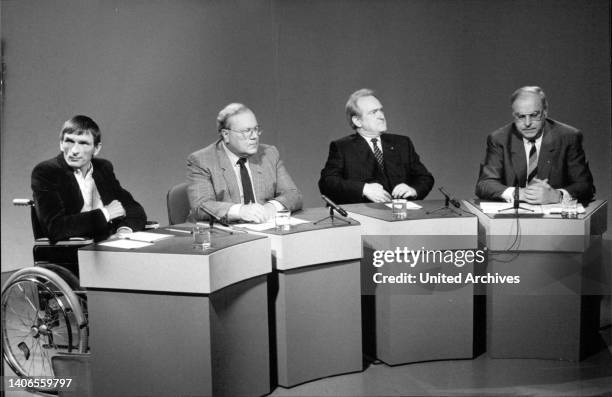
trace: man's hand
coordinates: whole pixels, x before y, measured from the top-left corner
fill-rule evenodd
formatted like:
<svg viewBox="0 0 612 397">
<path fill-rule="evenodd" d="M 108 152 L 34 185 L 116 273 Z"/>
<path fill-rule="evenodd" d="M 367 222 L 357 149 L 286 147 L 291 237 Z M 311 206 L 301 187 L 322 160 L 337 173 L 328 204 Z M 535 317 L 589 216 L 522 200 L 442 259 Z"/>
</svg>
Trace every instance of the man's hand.
<svg viewBox="0 0 612 397">
<path fill-rule="evenodd" d="M 377 203 L 382 203 L 387 202 L 391 200 L 391 196 L 388 192 L 384 190 L 383 186 L 377 183 L 366 183 L 363 188 L 363 195 L 371 201 Z"/>
<path fill-rule="evenodd" d="M 547 179 L 541 180 L 535 177 L 530 184 L 525 188 L 523 189 L 524 201 L 530 204 L 542 204 L 559 203 L 562 198 L 562 193 L 549 185 Z"/>
<path fill-rule="evenodd" d="M 105 207 L 109 214 L 109 220 L 112 220 L 116 218 L 124 217 L 126 214 L 125 210 L 121 203 L 117 200 L 114 200 L 106 206 Z"/>
<path fill-rule="evenodd" d="M 401 184 L 396 185 L 393 190 L 392 193 L 393 198 L 402 198 L 407 199 L 411 197 L 416 197 L 417 193 L 415 189 L 408 185 L 404 183 L 399 183 Z"/>
<path fill-rule="evenodd" d="M 261 204 L 255 203 L 250 204 L 242 205 L 239 212 L 240 218 L 245 221 L 250 222 L 258 223 L 262 223 L 268 220 L 271 216 L 269 207 L 267 208 Z M 270 204 L 272 207 L 274 205 Z"/>
</svg>

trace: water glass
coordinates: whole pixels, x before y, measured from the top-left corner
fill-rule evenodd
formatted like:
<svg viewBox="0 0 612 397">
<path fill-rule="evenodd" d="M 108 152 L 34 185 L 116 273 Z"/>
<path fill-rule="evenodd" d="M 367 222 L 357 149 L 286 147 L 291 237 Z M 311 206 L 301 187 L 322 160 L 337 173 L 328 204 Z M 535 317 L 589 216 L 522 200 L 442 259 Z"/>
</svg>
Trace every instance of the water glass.
<svg viewBox="0 0 612 397">
<path fill-rule="evenodd" d="M 277 229 L 280 230 L 286 231 L 290 229 L 290 211 L 286 209 L 282 209 L 282 210 L 277 211 L 275 215 L 275 224 Z"/>
<path fill-rule="evenodd" d="M 206 249 L 210 248 L 211 244 L 211 232 L 208 224 L 203 222 L 198 222 L 194 225 L 193 230 L 194 248 L 202 249 Z"/>
<path fill-rule="evenodd" d="M 391 205 L 392 213 L 395 219 L 405 219 L 407 216 L 407 199 L 403 199 L 399 198 L 401 199 L 393 199 Z"/>
<path fill-rule="evenodd" d="M 562 218 L 574 219 L 578 217 L 577 200 L 569 196 L 564 196 L 562 202 L 562 209 L 561 214 Z"/>
</svg>

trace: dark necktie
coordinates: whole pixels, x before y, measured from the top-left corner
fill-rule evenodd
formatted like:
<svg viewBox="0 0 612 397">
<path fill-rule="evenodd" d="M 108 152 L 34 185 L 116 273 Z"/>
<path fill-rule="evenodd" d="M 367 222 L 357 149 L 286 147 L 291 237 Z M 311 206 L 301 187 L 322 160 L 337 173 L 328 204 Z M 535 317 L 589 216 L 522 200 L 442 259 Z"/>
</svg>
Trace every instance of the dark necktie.
<svg viewBox="0 0 612 397">
<path fill-rule="evenodd" d="M 526 185 L 528 185 L 537 174 L 538 168 L 537 170 L 538 156 L 536 146 L 535 139 L 530 139 L 531 147 L 529 154 L 528 166 L 527 175 Z"/>
<path fill-rule="evenodd" d="M 382 171 L 383 169 L 384 171 L 384 166 L 383 155 L 377 144 L 378 140 L 377 138 L 372 138 L 371 141 L 373 145 L 374 153 L 376 159 Z"/>
<path fill-rule="evenodd" d="M 237 161 L 240 167 L 240 174 L 243 192 L 244 204 L 254 203 L 255 201 L 254 195 L 248 170 L 245 165 L 246 158 L 241 158 Z"/>
</svg>

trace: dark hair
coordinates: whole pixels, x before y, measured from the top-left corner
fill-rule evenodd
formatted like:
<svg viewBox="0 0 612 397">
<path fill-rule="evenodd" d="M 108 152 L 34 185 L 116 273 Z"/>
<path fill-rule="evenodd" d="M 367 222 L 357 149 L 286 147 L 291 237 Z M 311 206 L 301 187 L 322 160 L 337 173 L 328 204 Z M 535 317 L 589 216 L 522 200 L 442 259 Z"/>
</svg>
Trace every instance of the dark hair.
<svg viewBox="0 0 612 397">
<path fill-rule="evenodd" d="M 90 134 L 93 136 L 94 141 L 94 145 L 97 146 L 101 141 L 101 133 L 99 128 L 97 124 L 90 118 L 86 116 L 82 115 L 76 115 L 70 119 L 65 122 L 62 127 L 60 135 L 60 140 L 63 140 L 65 134 L 73 134 L 77 135 Z"/>
<path fill-rule="evenodd" d="M 358 107 L 357 106 L 357 102 L 360 98 L 370 96 L 374 96 L 374 90 L 363 88 L 358 90 L 351 94 L 347 102 L 345 107 L 346 115 L 348 121 L 351 128 L 356 129 L 357 127 L 352 120 L 353 116 L 359 115 L 360 116 Z"/>
</svg>

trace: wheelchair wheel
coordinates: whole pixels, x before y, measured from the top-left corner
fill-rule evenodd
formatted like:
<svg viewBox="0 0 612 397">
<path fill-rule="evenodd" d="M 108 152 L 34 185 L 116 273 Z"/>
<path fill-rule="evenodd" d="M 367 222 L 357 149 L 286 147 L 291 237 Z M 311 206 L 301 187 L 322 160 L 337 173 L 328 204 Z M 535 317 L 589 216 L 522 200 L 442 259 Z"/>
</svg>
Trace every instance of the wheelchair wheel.
<svg viewBox="0 0 612 397">
<path fill-rule="evenodd" d="M 10 276 L 2 290 L 1 298 L 2 312 L 1 317 L 3 352 L 4 358 L 16 375 L 23 378 L 54 378 L 51 362 L 52 357 L 61 353 L 79 352 L 83 353 L 87 351 L 88 335 L 87 321 L 80 305 L 80 300 L 64 279 L 49 269 L 37 267 L 33 267 L 20 270 Z M 33 390 L 50 393 L 57 392 L 53 387 L 36 387 L 37 382 L 33 382 Z"/>
</svg>

